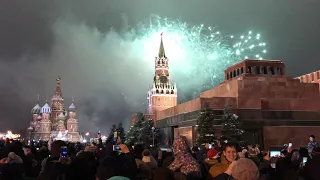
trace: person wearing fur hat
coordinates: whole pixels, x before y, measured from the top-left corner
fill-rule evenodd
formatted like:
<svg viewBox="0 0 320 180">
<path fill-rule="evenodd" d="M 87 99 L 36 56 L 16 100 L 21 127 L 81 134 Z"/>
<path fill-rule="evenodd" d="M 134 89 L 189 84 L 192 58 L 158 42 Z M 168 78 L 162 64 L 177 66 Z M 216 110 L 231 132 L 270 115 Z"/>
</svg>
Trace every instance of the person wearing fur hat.
<svg viewBox="0 0 320 180">
<path fill-rule="evenodd" d="M 258 180 L 259 176 L 259 171 L 255 163 L 251 160 L 246 158 L 243 158 L 236 161 L 233 161 L 225 172 L 219 175 L 214 179 L 216 180 Z"/>
</svg>

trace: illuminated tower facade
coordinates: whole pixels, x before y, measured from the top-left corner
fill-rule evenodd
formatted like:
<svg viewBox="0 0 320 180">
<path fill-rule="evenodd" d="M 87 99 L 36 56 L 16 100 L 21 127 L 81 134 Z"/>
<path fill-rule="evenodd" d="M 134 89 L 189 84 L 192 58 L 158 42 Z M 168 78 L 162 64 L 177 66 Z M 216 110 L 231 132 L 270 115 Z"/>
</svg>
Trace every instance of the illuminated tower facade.
<svg viewBox="0 0 320 180">
<path fill-rule="evenodd" d="M 41 109 L 42 118 L 40 122 L 40 133 L 39 131 L 40 136 L 40 140 L 48 141 L 50 139 L 51 133 L 51 126 L 50 113 L 52 112 L 50 106 L 46 103 Z"/>
<path fill-rule="evenodd" d="M 148 114 L 156 114 L 157 112 L 177 105 L 177 92 L 176 83 L 173 84 L 170 76 L 169 69 L 169 60 L 166 56 L 162 37 L 162 33 L 161 36 L 160 46 L 159 50 L 158 55 L 155 59 L 155 73 L 152 86 L 148 91 L 147 97 L 148 101 Z"/>
<path fill-rule="evenodd" d="M 58 126 L 59 118 L 58 116 L 65 113 L 64 100 L 62 97 L 61 86 L 60 88 L 61 79 L 59 76 L 56 80 L 56 89 L 53 96 L 51 100 L 51 110 L 52 108 L 51 116 L 52 126 L 52 130 L 56 131 Z"/>
<path fill-rule="evenodd" d="M 70 137 L 74 142 L 78 142 L 80 141 L 80 137 L 78 131 L 78 124 L 77 113 L 77 109 L 75 105 L 74 100 L 70 106 L 69 105 L 68 112 L 69 112 L 67 122 L 67 128 L 69 135 L 70 133 Z"/>
</svg>

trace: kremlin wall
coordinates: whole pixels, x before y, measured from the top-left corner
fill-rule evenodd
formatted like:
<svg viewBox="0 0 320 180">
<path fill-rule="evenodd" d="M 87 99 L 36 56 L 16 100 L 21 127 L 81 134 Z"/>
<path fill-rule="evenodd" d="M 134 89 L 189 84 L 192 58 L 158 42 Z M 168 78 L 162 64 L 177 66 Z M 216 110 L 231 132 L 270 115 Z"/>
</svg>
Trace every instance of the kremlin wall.
<svg viewBox="0 0 320 180">
<path fill-rule="evenodd" d="M 245 132 L 244 136 L 247 142 L 251 144 L 259 144 L 266 148 L 280 148 L 284 143 L 292 142 L 295 148 L 303 147 L 307 146 L 309 134 L 313 134 L 317 137 L 320 137 L 320 91 L 319 87 L 320 79 L 320 71 L 301 76 L 296 78 L 286 75 L 285 65 L 282 61 L 274 60 L 243 60 L 225 70 L 225 80 L 219 85 L 210 90 L 201 93 L 199 98 L 177 105 L 173 105 L 165 95 L 153 93 L 151 97 L 156 97 L 154 101 L 149 103 L 149 107 L 162 107 L 160 111 L 155 110 L 145 115 L 145 118 L 149 118 L 154 119 L 157 127 L 160 128 L 162 145 L 170 145 L 175 137 L 182 136 L 186 136 L 190 145 L 194 144 L 197 136 L 196 130 L 197 126 L 196 120 L 200 110 L 204 107 L 204 103 L 208 101 L 216 116 L 216 131 L 218 138 L 221 123 L 220 119 L 223 113 L 224 106 L 228 104 L 232 105 L 234 113 L 237 114 L 242 121 Z M 160 49 L 164 52 L 163 43 L 161 39 Z M 135 122 L 136 117 L 134 114 L 132 118 L 132 123 Z M 160 84 L 154 81 L 155 87 Z M 167 58 L 164 54 L 161 58 Z M 157 66 L 155 75 L 157 77 Z M 178 93 L 180 91 L 175 88 Z"/>
</svg>

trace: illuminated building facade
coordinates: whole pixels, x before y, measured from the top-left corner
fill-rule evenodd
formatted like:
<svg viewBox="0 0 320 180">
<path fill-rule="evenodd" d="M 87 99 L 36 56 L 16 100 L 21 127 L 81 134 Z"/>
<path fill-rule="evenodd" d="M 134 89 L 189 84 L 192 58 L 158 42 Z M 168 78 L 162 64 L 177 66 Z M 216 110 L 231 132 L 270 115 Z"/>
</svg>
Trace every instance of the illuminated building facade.
<svg viewBox="0 0 320 180">
<path fill-rule="evenodd" d="M 148 106 L 146 115 L 144 115 L 146 119 L 155 119 L 157 112 L 173 107 L 177 105 L 177 89 L 175 81 L 173 84 L 170 74 L 169 67 L 169 60 L 165 53 L 164 44 L 162 38 L 162 34 L 160 44 L 158 55 L 155 59 L 155 75 L 154 75 L 152 87 L 148 90 L 147 95 Z M 136 115 L 133 115 L 132 120 L 132 124 L 134 124 L 136 120 Z"/>
<path fill-rule="evenodd" d="M 320 136 L 320 98 L 319 85 L 315 83 L 304 83 L 297 79 L 286 75 L 285 65 L 282 61 L 274 60 L 244 60 L 225 69 L 225 80 L 219 85 L 210 90 L 201 93 L 199 98 L 171 107 L 156 112 L 154 117 L 157 127 L 161 130 L 162 145 L 171 142 L 174 138 L 182 135 L 187 137 L 190 145 L 195 143 L 197 136 L 196 130 L 197 124 L 197 118 L 200 111 L 204 107 L 204 103 L 208 101 L 216 116 L 215 127 L 218 138 L 220 136 L 221 118 L 224 106 L 228 104 L 232 105 L 234 113 L 238 115 L 242 121 L 245 131 L 244 138 L 251 144 L 260 144 L 266 148 L 279 148 L 285 143 L 292 142 L 295 147 L 306 146 L 308 142 L 308 138 L 311 133 Z M 317 75 L 319 73 L 312 73 Z"/>
<path fill-rule="evenodd" d="M 30 136 L 30 139 L 47 141 L 51 139 L 54 140 L 63 140 L 73 142 L 80 142 L 80 136 L 78 132 L 78 128 L 77 109 L 75 105 L 74 100 L 66 111 L 65 109 L 64 100 L 62 96 L 61 87 L 61 79 L 59 76 L 56 80 L 57 86 L 56 84 L 56 89 L 52 98 L 51 99 L 51 106 L 46 101 L 45 105 L 41 107 L 39 104 L 39 97 L 37 104 L 32 108 L 31 112 L 33 117 L 30 123 L 30 128 L 29 126 L 28 130 Z"/>
</svg>

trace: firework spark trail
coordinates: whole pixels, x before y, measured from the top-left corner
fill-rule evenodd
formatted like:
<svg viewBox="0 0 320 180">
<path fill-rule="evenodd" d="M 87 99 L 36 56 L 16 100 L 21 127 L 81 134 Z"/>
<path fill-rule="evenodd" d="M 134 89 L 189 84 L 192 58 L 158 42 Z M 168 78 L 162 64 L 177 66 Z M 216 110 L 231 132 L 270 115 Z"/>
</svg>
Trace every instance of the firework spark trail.
<svg viewBox="0 0 320 180">
<path fill-rule="evenodd" d="M 260 34 L 255 34 L 251 31 L 244 35 L 234 36 L 219 32 L 217 28 L 204 26 L 203 24 L 195 26 L 191 26 L 186 23 L 179 20 L 171 20 L 153 15 L 148 21 L 140 23 L 137 27 L 126 32 L 126 37 L 142 43 L 144 47 L 140 53 L 142 57 L 147 63 L 153 69 L 154 57 L 157 53 L 160 39 L 160 33 L 165 32 L 163 37 L 166 54 L 170 61 L 170 66 L 172 78 L 177 81 L 180 95 L 185 94 L 193 95 L 198 94 L 204 90 L 210 89 L 220 83 L 224 77 L 223 70 L 235 63 L 244 59 L 262 59 L 266 52 L 265 47 L 266 43 L 262 42 Z M 195 97 L 189 97 L 188 99 Z"/>
</svg>

